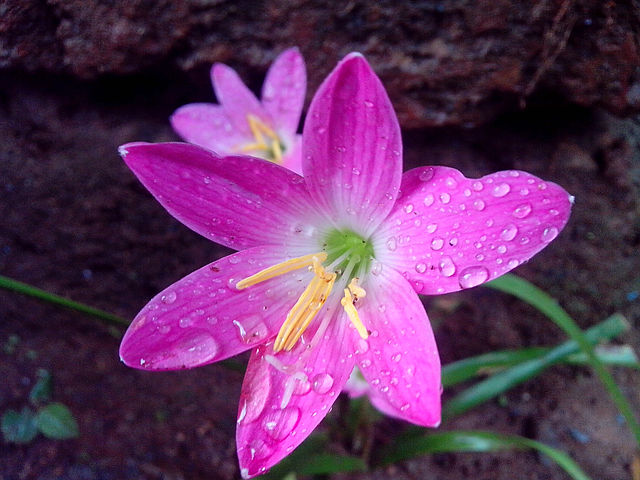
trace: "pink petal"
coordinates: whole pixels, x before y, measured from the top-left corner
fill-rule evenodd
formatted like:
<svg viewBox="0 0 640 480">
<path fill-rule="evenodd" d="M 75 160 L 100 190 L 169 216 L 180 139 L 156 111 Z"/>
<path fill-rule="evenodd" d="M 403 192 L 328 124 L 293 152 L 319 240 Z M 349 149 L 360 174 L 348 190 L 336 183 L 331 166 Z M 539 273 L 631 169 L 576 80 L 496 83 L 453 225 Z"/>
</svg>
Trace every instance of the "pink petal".
<svg viewBox="0 0 640 480">
<path fill-rule="evenodd" d="M 262 104 L 264 108 L 271 116 L 277 129 L 292 134 L 297 130 L 304 103 L 306 92 L 306 73 L 304 59 L 297 48 L 291 48 L 286 50 L 277 57 L 269 69 L 266 76 L 262 91 Z"/>
<path fill-rule="evenodd" d="M 371 275 L 363 285 L 368 295 L 357 306 L 361 320 L 371 333 L 367 340 L 360 339 L 356 341 L 356 363 L 371 387 L 370 396 L 375 406 L 386 413 L 419 425 L 436 426 L 440 423 L 441 401 L 441 372 L 438 351 L 428 317 L 420 300 L 407 281 L 396 271 L 385 265 L 375 275 Z"/>
<path fill-rule="evenodd" d="M 233 126 L 221 107 L 213 104 L 195 103 L 182 106 L 176 110 L 170 119 L 173 128 L 181 137 L 187 141 L 214 151 L 222 155 L 234 153 L 251 139 L 239 133 Z"/>
<path fill-rule="evenodd" d="M 302 174 L 302 135 L 294 135 L 286 146 L 287 149 L 282 159 L 282 166 L 291 170 L 300 175 Z"/>
<path fill-rule="evenodd" d="M 415 169 L 405 173 L 401 189 L 403 193 L 392 213 L 385 222 L 385 227 L 376 233 L 375 245 L 377 258 L 399 270 L 411 283 L 418 293 L 429 294 L 445 293 L 475 286 L 502 275 L 526 261 L 549 244 L 559 234 L 570 216 L 571 198 L 567 192 L 556 184 L 544 181 L 526 172 L 506 171 L 491 174 L 478 180 L 466 178 L 455 169 L 444 167 L 427 167 Z"/>
<path fill-rule="evenodd" d="M 273 122 L 256 97 L 245 85 L 235 71 L 231 68 L 223 64 L 215 63 L 211 70 L 211 77 L 216 96 L 224 111 L 237 131 L 248 138 L 253 138 L 249 125 L 247 116 L 251 114 L 257 117 L 267 125 L 273 127 Z"/>
<path fill-rule="evenodd" d="M 358 54 L 350 54 L 340 63 L 322 84 L 313 99 L 305 122 L 303 133 L 303 170 L 306 182 L 312 195 L 338 225 L 359 231 L 366 235 L 371 232 L 393 207 L 401 180 L 402 158 L 402 147 L 399 126 L 392 106 L 382 84 L 363 57 Z"/>
<path fill-rule="evenodd" d="M 177 143 L 151 144 L 136 143 L 120 146 L 120 152 L 127 164 L 143 184 L 171 214 L 185 225 L 209 239 L 234 249 L 241 249 L 261 245 L 309 245 L 311 233 L 315 231 L 313 213 L 302 177 L 282 167 L 260 159 L 239 156 L 222 157 L 194 145 Z"/>
<path fill-rule="evenodd" d="M 260 270 L 283 261 L 282 249 L 277 247 L 257 247 L 228 256 L 199 269 L 170 286 L 154 297 L 135 318 L 124 336 L 120 349 L 120 355 L 123 362 L 131 367 L 154 370 L 169 370 L 194 367 L 214 362 L 237 354 L 264 342 L 275 336 L 289 311 L 307 284 L 300 279 L 312 275 L 307 272 L 289 274 L 263 282 L 242 290 L 236 288 L 236 282 Z"/>
<path fill-rule="evenodd" d="M 303 335 L 312 346 L 300 343 L 290 352 L 273 353 L 271 341 L 253 351 L 243 384 L 240 400 L 236 441 L 242 477 L 249 478 L 260 475 L 287 455 L 307 437 L 329 411 L 349 376 L 354 364 L 351 346 L 354 332 L 344 320 L 342 309 L 337 309 L 337 301 L 332 307 L 326 308 L 314 320 L 308 332 Z"/>
</svg>

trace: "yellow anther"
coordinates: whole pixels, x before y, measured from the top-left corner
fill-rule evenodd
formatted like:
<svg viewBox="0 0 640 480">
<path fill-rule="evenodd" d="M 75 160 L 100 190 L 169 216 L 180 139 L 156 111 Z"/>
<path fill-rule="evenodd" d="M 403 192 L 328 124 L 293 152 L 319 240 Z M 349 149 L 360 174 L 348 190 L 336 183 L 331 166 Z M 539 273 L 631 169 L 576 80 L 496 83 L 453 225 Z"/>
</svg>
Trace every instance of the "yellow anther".
<svg viewBox="0 0 640 480">
<path fill-rule="evenodd" d="M 349 288 L 344 288 L 344 296 L 341 300 L 341 304 L 350 320 L 358 332 L 362 339 L 368 339 L 368 333 L 365 327 L 360 319 L 357 311 L 353 303 L 353 299 Z M 351 284 L 348 286 L 351 287 Z"/>
<path fill-rule="evenodd" d="M 349 291 L 350 291 L 354 298 L 354 302 L 366 296 L 366 292 L 363 288 L 358 285 L 359 279 L 358 277 L 353 277 L 348 286 Z"/>
<path fill-rule="evenodd" d="M 236 289 L 241 290 L 251 286 L 281 275 L 309 266 L 314 266 L 315 271 L 315 264 L 319 265 L 326 260 L 327 256 L 326 252 L 319 252 L 291 259 L 281 263 L 262 270 L 255 274 L 241 280 L 236 283 Z"/>
<path fill-rule="evenodd" d="M 269 155 L 272 161 L 279 164 L 282 160 L 282 148 L 280 139 L 273 129 L 268 126 L 256 116 L 252 114 L 247 114 L 247 121 L 254 138 L 255 142 L 247 144 L 235 149 L 240 152 L 262 151 Z"/>
<path fill-rule="evenodd" d="M 314 273 L 314 277 L 301 296 L 289 312 L 278 334 L 274 343 L 273 349 L 275 353 L 284 350 L 288 351 L 292 349 L 295 344 L 329 297 L 337 276 L 335 273 L 329 273 L 324 270 L 319 259 L 314 257 L 312 269 Z"/>
</svg>

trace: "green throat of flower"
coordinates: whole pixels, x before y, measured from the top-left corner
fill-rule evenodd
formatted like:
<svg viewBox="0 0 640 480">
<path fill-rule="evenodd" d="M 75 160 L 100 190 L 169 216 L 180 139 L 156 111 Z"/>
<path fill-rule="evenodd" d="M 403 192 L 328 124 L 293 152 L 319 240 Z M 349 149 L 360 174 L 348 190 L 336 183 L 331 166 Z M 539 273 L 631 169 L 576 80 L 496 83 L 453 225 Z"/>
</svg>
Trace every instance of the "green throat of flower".
<svg viewBox="0 0 640 480">
<path fill-rule="evenodd" d="M 329 297 L 337 279 L 344 285 L 341 304 L 347 316 L 362 338 L 368 338 L 368 332 L 359 317 L 355 304 L 366 296 L 366 291 L 358 284 L 361 276 L 368 273 L 375 252 L 370 241 L 349 230 L 332 230 L 325 239 L 322 251 L 289 260 L 265 269 L 237 282 L 236 288 L 242 290 L 256 284 L 298 269 L 307 268 L 313 272 L 313 278 L 287 316 L 276 338 L 273 348 L 274 352 L 291 350 Z"/>
</svg>

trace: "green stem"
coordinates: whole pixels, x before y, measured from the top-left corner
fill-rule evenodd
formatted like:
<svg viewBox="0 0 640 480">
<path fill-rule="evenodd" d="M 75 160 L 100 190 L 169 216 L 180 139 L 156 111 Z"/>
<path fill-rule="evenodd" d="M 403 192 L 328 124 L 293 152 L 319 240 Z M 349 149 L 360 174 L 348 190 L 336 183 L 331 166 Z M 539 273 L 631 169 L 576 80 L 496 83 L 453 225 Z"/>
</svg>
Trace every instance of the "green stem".
<svg viewBox="0 0 640 480">
<path fill-rule="evenodd" d="M 106 322 L 120 326 L 128 326 L 129 322 L 122 318 L 99 309 L 77 302 L 71 300 L 61 296 L 50 293 L 46 291 L 1 275 L 0 276 L 0 288 L 30 296 L 50 303 L 81 312 L 100 319 Z"/>
<path fill-rule="evenodd" d="M 594 348 L 585 335 L 575 322 L 555 300 L 543 291 L 529 282 L 519 277 L 508 274 L 494 280 L 485 285 L 500 291 L 510 294 L 528 303 L 533 306 L 551 319 L 574 340 L 575 340 L 588 358 L 591 365 L 615 403 L 619 411 L 623 415 L 639 446 L 640 446 L 640 426 L 635 418 L 630 405 L 613 378 L 611 374 L 598 359 L 595 353 Z"/>
</svg>

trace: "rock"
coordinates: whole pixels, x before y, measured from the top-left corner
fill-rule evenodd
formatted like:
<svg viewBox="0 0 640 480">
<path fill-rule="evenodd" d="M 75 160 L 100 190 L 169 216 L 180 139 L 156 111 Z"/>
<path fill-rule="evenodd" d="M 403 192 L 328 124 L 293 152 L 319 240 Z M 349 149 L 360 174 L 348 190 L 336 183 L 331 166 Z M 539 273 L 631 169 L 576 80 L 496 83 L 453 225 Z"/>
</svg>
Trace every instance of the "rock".
<svg viewBox="0 0 640 480">
<path fill-rule="evenodd" d="M 502 112 L 523 106 L 533 93 L 542 91 L 561 100 L 588 106 L 600 106 L 619 116 L 640 113 L 640 17 L 637 0 L 544 0 L 536 2 L 513 2 L 506 0 L 396 2 L 391 0 L 375 2 L 355 0 L 332 10 L 321 0 L 301 2 L 239 0 L 193 0 L 185 3 L 168 0 L 130 0 L 126 2 L 106 2 L 98 0 L 6 0 L 0 8 L 0 67 L 5 69 L 48 72 L 90 79 L 109 74 L 126 75 L 148 70 L 202 70 L 216 60 L 230 63 L 256 86 L 274 56 L 288 46 L 299 45 L 308 63 L 310 94 L 341 56 L 355 49 L 365 54 L 384 81 L 404 127 L 411 128 L 440 125 L 472 126 L 490 120 Z"/>
</svg>

